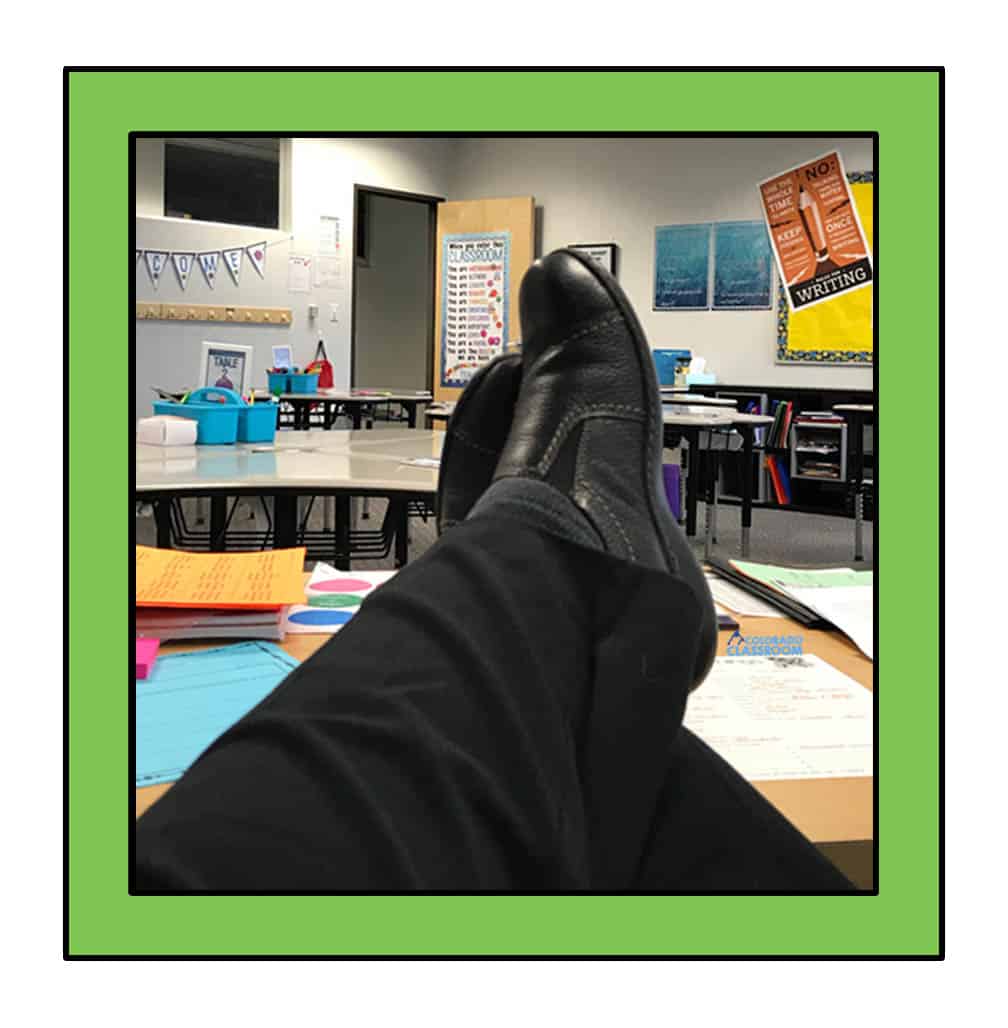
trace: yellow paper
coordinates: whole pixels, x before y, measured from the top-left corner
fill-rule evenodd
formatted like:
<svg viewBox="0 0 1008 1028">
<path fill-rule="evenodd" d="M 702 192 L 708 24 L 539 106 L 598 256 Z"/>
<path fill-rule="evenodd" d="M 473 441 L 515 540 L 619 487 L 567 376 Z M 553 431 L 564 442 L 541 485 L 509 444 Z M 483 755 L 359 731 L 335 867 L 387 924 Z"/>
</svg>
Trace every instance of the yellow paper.
<svg viewBox="0 0 1008 1028">
<path fill-rule="evenodd" d="M 248 553 L 196 553 L 136 546 L 136 590 L 135 601 L 137 606 L 216 608 L 273 608 L 304 602 L 303 568 L 306 552 L 305 547 Z"/>
<path fill-rule="evenodd" d="M 810 308 L 789 313 L 787 343 L 787 351 L 836 351 L 873 352 L 872 314 L 873 286 L 852 291 Z M 850 189 L 868 245 L 873 246 L 873 183 L 851 183 Z"/>
</svg>

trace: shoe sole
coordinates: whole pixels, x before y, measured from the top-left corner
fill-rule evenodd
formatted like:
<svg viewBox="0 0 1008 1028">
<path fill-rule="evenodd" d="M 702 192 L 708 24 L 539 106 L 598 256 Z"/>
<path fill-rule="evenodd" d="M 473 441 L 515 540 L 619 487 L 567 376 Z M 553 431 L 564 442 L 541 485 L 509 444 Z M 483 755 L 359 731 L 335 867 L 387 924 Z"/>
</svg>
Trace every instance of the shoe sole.
<svg viewBox="0 0 1008 1028">
<path fill-rule="evenodd" d="M 466 386 L 445 428 L 445 439 L 442 447 L 435 505 L 435 523 L 439 535 L 442 530 L 444 468 L 448 467 L 455 438 L 454 428 L 463 416 L 467 405 L 471 403 L 494 367 L 501 363 L 521 363 L 521 353 L 508 353 L 498 357 L 479 368 Z M 491 483 L 496 462 L 487 480 L 487 486 Z"/>
</svg>

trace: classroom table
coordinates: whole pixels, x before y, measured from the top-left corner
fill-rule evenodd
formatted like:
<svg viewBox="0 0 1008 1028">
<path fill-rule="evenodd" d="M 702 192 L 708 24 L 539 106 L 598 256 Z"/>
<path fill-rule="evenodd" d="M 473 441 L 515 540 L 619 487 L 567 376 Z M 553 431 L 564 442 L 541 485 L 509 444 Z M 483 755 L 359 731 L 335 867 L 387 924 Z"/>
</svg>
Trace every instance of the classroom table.
<svg viewBox="0 0 1008 1028">
<path fill-rule="evenodd" d="M 666 394 L 665 390 L 662 390 L 662 395 L 663 404 L 667 406 L 672 405 L 686 407 L 700 407 L 735 408 L 738 400 L 728 397 L 718 397 L 699 394 L 693 394 L 686 392 L 680 392 L 673 390 Z"/>
<path fill-rule="evenodd" d="M 753 781 L 753 786 L 807 837 L 861 889 L 872 889 L 874 881 L 874 791 L 872 778 L 831 778 L 799 780 Z M 803 635 L 805 652 L 814 653 L 871 691 L 873 687 L 873 665 L 848 639 L 836 630 L 809 629 L 787 618 L 754 618 L 739 616 L 738 621 L 742 635 Z M 299 662 L 305 660 L 329 639 L 329 635 L 301 634 L 289 636 L 279 645 Z M 135 817 L 139 816 L 172 786 L 165 783 L 135 789 Z M 200 642 L 163 643 L 158 656 L 222 645 L 227 641 Z M 730 631 L 720 631 L 717 651 L 724 656 Z"/>
<path fill-rule="evenodd" d="M 688 441 L 687 462 L 685 470 L 686 483 L 685 526 L 687 536 L 695 536 L 698 492 L 698 461 L 700 432 L 718 428 L 730 428 L 732 422 L 729 413 L 721 410 L 692 411 L 677 409 L 677 405 L 663 404 L 663 424 L 664 446 L 671 449 L 677 446 L 682 437 Z"/>
<path fill-rule="evenodd" d="M 851 478 L 854 501 L 855 531 L 855 549 L 854 558 L 857 562 L 863 560 L 863 530 L 864 478 L 864 429 L 867 424 L 874 424 L 874 405 L 854 404 L 835 404 L 832 410 L 843 416 L 850 426 L 852 437 L 852 447 Z"/>
<path fill-rule="evenodd" d="M 450 419 L 454 412 L 455 407 L 455 403 L 451 402 L 444 402 L 430 405 L 425 408 L 424 414 L 429 424 L 438 423 L 447 423 Z"/>
<path fill-rule="evenodd" d="M 427 391 L 381 390 L 345 390 L 328 389 L 310 393 L 284 393 L 279 396 L 280 401 L 291 406 L 294 411 L 294 429 L 303 431 L 310 429 L 309 419 L 312 406 L 322 407 L 323 429 L 331 429 L 339 409 L 343 407 L 352 421 L 353 429 L 361 429 L 365 410 L 381 404 L 400 404 L 406 412 L 408 428 L 415 428 L 417 423 L 417 406 L 432 401 L 432 394 Z"/>
<path fill-rule="evenodd" d="M 278 431 L 274 443 L 168 447 L 136 444 L 134 498 L 153 504 L 157 528 L 157 546 L 166 547 L 170 545 L 170 508 L 172 501 L 186 497 L 211 497 L 210 549 L 223 550 L 227 531 L 226 498 L 234 496 L 270 497 L 273 501 L 273 547 L 280 548 L 298 545 L 297 502 L 301 496 L 335 497 L 335 559 L 344 569 L 350 565 L 350 497 L 386 496 L 395 534 L 395 555 L 397 567 L 407 562 L 407 527 L 410 502 L 420 501 L 432 507 L 437 488 L 438 468 L 407 463 L 419 459 L 439 459 L 444 436 L 441 431 L 384 429 L 377 431 Z"/>
</svg>

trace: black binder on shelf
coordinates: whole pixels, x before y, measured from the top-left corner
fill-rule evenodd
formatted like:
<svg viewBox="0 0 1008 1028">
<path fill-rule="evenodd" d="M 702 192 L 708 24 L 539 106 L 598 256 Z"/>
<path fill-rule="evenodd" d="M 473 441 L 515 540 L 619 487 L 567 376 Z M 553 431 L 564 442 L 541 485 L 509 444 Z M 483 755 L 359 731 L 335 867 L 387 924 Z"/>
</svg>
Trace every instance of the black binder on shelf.
<svg viewBox="0 0 1008 1028">
<path fill-rule="evenodd" d="M 782 614 L 791 618 L 808 627 L 821 627 L 829 623 L 813 610 L 789 596 L 746 575 L 734 567 L 730 561 L 712 556 L 706 562 L 712 570 L 722 577 L 781 610 Z"/>
</svg>

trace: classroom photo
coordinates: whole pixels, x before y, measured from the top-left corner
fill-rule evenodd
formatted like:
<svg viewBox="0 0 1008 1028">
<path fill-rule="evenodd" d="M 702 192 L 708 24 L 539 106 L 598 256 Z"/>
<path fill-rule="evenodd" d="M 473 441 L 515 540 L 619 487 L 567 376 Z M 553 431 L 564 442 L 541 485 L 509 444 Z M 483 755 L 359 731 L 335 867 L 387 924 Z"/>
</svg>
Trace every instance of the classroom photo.
<svg viewBox="0 0 1008 1028">
<path fill-rule="evenodd" d="M 344 135 L 131 135 L 134 469 L 130 509 L 135 549 L 131 894 L 871 894 L 877 890 L 876 517 L 875 241 L 878 134 Z"/>
</svg>

